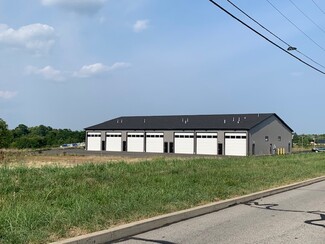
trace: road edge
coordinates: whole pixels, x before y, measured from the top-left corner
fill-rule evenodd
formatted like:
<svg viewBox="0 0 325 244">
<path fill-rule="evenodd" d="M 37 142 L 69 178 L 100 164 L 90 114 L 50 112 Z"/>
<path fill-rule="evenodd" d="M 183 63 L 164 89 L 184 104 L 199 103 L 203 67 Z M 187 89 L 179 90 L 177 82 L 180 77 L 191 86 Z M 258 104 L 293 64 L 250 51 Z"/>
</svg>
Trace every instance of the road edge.
<svg viewBox="0 0 325 244">
<path fill-rule="evenodd" d="M 250 194 L 209 204 L 204 205 L 159 216 L 126 224 L 108 229 L 79 236 L 51 243 L 54 244 L 87 244 L 92 243 L 92 244 L 113 242 L 114 241 L 145 232 L 155 229 L 178 222 L 227 208 L 239 204 L 265 197 L 287 191 L 297 188 L 320 182 L 325 180 L 325 176 L 319 177 L 279 187 Z"/>
</svg>

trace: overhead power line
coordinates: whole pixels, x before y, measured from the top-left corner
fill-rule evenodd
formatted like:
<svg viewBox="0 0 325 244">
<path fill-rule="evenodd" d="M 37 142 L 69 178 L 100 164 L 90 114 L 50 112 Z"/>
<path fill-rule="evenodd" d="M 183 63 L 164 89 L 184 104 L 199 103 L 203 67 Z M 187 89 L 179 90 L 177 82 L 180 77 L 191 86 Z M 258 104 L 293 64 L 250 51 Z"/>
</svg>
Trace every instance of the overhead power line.
<svg viewBox="0 0 325 244">
<path fill-rule="evenodd" d="M 324 14 L 325 14 L 325 11 L 313 0 L 312 1 L 319 10 Z"/>
<path fill-rule="evenodd" d="M 314 63 L 324 68 L 325 68 L 324 66 L 313 59 L 309 57 L 303 53 L 301 52 L 297 49 L 296 51 L 300 54 Z"/>
<path fill-rule="evenodd" d="M 263 38 L 270 43 L 283 51 L 299 61 L 311 68 L 325 75 L 325 72 L 317 68 L 310 64 L 298 57 L 289 52 L 285 49 L 280 46 L 253 28 L 238 18 L 231 13 L 216 2 L 212 0 L 207 0 L 209 1 L 214 5 L 223 11 L 236 20 L 255 33 Z"/>
<path fill-rule="evenodd" d="M 274 5 L 268 0 L 266 0 L 277 12 L 281 15 L 289 22 L 297 29 L 302 33 L 311 41 L 321 49 L 325 52 L 325 48 L 323 47 L 315 41 L 301 29 L 293 22 L 287 17 Z"/>
<path fill-rule="evenodd" d="M 320 26 L 311 18 L 303 11 L 291 0 L 289 0 L 296 9 L 300 12 L 311 22 L 319 29 L 324 33 L 325 33 L 325 30 Z"/>
<path fill-rule="evenodd" d="M 270 31 L 265 27 L 253 18 L 250 16 L 236 5 L 232 2 L 229 0 L 227 0 L 229 3 L 242 13 L 247 17 L 253 21 L 261 27 L 272 35 L 285 44 L 289 47 L 292 46 L 286 42 L 272 32 Z"/>
<path fill-rule="evenodd" d="M 262 28 L 272 35 L 276 38 L 283 43 L 288 46 L 287 50 L 290 51 L 295 51 L 297 52 L 314 63 L 324 68 L 325 70 L 325 66 L 324 66 L 318 62 L 311 58 L 305 54 L 303 53 L 293 45 L 291 45 L 285 41 L 277 35 L 275 34 L 267 28 L 261 24 L 256 20 L 249 15 L 235 4 L 232 1 L 228 0 L 227 0 L 230 4 L 242 13 L 247 17 L 257 24 Z"/>
</svg>

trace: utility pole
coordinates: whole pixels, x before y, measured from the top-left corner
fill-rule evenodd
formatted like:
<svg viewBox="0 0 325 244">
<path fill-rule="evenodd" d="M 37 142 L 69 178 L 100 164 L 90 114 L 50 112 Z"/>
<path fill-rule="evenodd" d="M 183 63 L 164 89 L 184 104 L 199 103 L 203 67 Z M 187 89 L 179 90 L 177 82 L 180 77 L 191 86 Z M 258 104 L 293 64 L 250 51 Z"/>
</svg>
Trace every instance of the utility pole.
<svg viewBox="0 0 325 244">
<path fill-rule="evenodd" d="M 313 146 L 315 149 L 316 145 L 316 134 L 314 137 L 314 146 Z"/>
</svg>

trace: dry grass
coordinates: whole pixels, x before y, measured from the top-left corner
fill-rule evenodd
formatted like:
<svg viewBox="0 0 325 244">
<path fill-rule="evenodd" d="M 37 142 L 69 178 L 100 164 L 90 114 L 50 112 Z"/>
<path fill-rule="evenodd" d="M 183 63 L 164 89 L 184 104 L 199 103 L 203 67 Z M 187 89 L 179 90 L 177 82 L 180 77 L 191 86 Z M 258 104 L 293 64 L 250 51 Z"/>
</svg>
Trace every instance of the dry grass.
<svg viewBox="0 0 325 244">
<path fill-rule="evenodd" d="M 99 164 L 104 163 L 115 163 L 122 162 L 131 163 L 135 163 L 148 160 L 152 160 L 154 158 L 146 158 L 145 160 L 142 158 L 114 156 L 109 156 L 93 155 L 89 156 L 77 155 L 62 155 L 64 154 L 56 155 L 41 155 L 43 154 L 36 155 L 30 151 L 8 150 L 0 150 L 0 166 L 14 167 L 23 166 L 27 167 L 38 168 L 46 166 L 75 167 L 73 166 L 89 163 Z"/>
<path fill-rule="evenodd" d="M 144 160 L 140 158 L 128 158 L 109 156 L 104 156 L 106 157 L 100 156 L 30 156 L 25 159 L 25 163 L 24 164 L 28 167 L 39 167 L 53 165 L 65 167 L 71 167 L 82 164 L 89 163 L 99 164 L 102 163 L 115 163 L 123 161 L 130 163 L 142 161 Z"/>
<path fill-rule="evenodd" d="M 123 162 L 128 164 L 137 163 L 145 161 L 151 161 L 157 159 L 163 159 L 165 156 L 159 156 L 155 155 L 151 157 L 142 157 L 126 156 L 104 155 L 75 155 L 60 153 L 61 154 L 47 155 L 42 153 L 38 153 L 38 151 L 24 150 L 8 150 L 4 150 L 0 149 L 0 166 L 13 167 L 18 167 L 22 166 L 30 168 L 39 168 L 47 166 L 72 167 L 88 163 L 96 164 L 111 163 L 116 163 Z M 173 159 L 182 161 L 190 159 L 187 157 L 178 157 L 174 156 Z M 216 156 L 212 158 L 217 159 Z M 204 156 L 199 158 L 205 158 Z"/>
</svg>

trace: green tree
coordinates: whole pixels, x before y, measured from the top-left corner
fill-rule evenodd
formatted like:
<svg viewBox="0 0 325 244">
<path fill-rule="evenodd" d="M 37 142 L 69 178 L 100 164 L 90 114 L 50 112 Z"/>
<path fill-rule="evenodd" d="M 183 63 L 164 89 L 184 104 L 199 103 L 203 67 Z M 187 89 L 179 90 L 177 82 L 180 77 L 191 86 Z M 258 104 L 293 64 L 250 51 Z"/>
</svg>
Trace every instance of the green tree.
<svg viewBox="0 0 325 244">
<path fill-rule="evenodd" d="M 315 137 L 315 135 L 307 135 L 303 134 L 299 135 L 295 133 L 293 136 L 293 144 L 300 147 L 309 147 L 311 146 L 311 142 L 313 142 Z"/>
<path fill-rule="evenodd" d="M 32 148 L 53 147 L 57 147 L 63 144 L 83 142 L 85 137 L 85 131 L 73 131 L 69 129 L 53 129 L 52 127 L 48 126 L 41 125 L 32 127 L 28 127 L 23 124 L 19 124 L 16 128 L 10 131 L 13 136 L 13 140 L 10 141 L 10 146 L 14 148 Z"/>
<path fill-rule="evenodd" d="M 27 136 L 25 135 L 29 134 L 29 129 L 26 125 L 22 124 L 20 124 L 13 130 L 12 131 L 13 137 L 15 138 L 19 138 L 23 136 Z"/>
<path fill-rule="evenodd" d="M 40 125 L 38 126 L 32 127 L 30 128 L 30 132 L 34 135 L 43 137 L 46 136 L 47 133 L 53 130 L 52 129 L 52 128 L 48 126 Z"/>
<path fill-rule="evenodd" d="M 4 120 L 0 118 L 0 148 L 7 148 L 10 144 L 12 139 L 12 135 L 9 129 L 7 124 Z"/>
<path fill-rule="evenodd" d="M 21 149 L 26 148 L 33 148 L 33 149 L 45 147 L 46 145 L 46 143 L 43 137 L 37 136 L 31 135 L 33 136 L 24 136 L 17 139 L 16 139 L 12 145 L 17 148 Z"/>
</svg>

